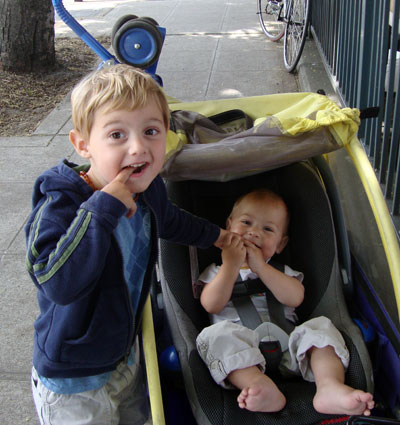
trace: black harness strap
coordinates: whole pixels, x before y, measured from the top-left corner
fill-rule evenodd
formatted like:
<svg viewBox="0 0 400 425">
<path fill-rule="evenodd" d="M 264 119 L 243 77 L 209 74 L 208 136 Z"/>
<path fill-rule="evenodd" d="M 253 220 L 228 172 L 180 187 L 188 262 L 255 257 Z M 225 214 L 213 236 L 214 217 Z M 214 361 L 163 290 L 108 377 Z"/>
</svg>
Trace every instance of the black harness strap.
<svg viewBox="0 0 400 425">
<path fill-rule="evenodd" d="M 286 319 L 284 311 L 284 305 L 279 302 L 268 288 L 264 284 L 260 279 L 251 279 L 253 280 L 240 281 L 236 282 L 232 295 L 231 300 L 236 310 L 243 325 L 253 330 L 261 325 L 263 321 L 254 305 L 250 296 L 259 293 L 265 293 L 269 317 L 269 321 L 276 325 L 288 334 L 294 329 L 294 325 Z M 259 345 L 260 350 L 266 360 L 266 373 L 270 376 L 277 375 L 282 357 L 282 348 L 280 342 L 276 340 L 270 341 L 261 341 Z M 269 264 L 284 273 L 284 266 L 274 262 Z"/>
<path fill-rule="evenodd" d="M 250 296 L 259 293 L 265 293 L 270 319 L 269 321 L 275 324 L 288 334 L 294 329 L 294 325 L 286 319 L 284 312 L 284 306 L 278 302 L 271 292 L 260 279 L 253 279 L 244 281 L 238 280 L 235 284 L 232 294 L 231 299 L 237 311 L 243 325 L 251 329 L 257 328 L 263 321 L 251 300 Z M 199 272 L 198 267 L 197 248 L 190 246 L 189 248 L 193 294 L 195 299 L 199 299 L 202 289 L 204 286 L 204 282 L 198 280 L 198 276 Z M 284 265 L 272 260 L 268 263 L 278 270 L 284 273 Z"/>
<path fill-rule="evenodd" d="M 241 296 L 237 298 L 232 298 L 232 302 L 237 311 L 238 314 L 243 325 L 253 330 L 257 328 L 262 322 L 262 320 L 252 301 L 249 296 Z"/>
<path fill-rule="evenodd" d="M 270 317 L 270 321 L 278 326 L 288 334 L 294 329 L 294 325 L 286 319 L 284 311 L 284 305 L 279 302 L 268 288 L 264 284 L 260 279 L 251 279 L 253 280 L 239 281 L 237 282 L 234 287 L 231 299 L 237 311 L 243 325 L 251 329 L 257 328 L 263 321 L 260 316 L 251 300 L 250 295 L 261 293 L 265 293 L 266 300 Z M 274 261 L 269 261 L 270 265 L 283 273 L 284 271 L 284 266 Z"/>
<path fill-rule="evenodd" d="M 275 297 L 269 289 L 265 293 L 271 321 L 282 329 L 288 334 L 292 332 L 295 326 L 290 321 L 286 319 L 284 309 L 284 305 L 279 302 Z"/>
</svg>

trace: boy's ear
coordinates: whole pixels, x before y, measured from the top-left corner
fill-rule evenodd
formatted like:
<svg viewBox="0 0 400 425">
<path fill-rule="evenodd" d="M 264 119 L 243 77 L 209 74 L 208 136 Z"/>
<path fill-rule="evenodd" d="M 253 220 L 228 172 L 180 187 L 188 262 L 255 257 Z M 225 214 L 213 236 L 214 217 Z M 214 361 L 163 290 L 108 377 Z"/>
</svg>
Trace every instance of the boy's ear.
<svg viewBox="0 0 400 425">
<path fill-rule="evenodd" d="M 226 220 L 226 230 L 230 230 L 231 222 L 232 221 L 231 217 L 227 217 L 229 218 Z"/>
<path fill-rule="evenodd" d="M 277 248 L 276 253 L 279 254 L 283 251 L 287 244 L 289 240 L 289 237 L 287 236 L 283 236 Z"/>
<path fill-rule="evenodd" d="M 70 141 L 74 147 L 75 151 L 82 157 L 86 158 L 90 158 L 92 156 L 91 155 L 88 149 L 88 143 L 77 130 L 74 129 L 70 131 L 69 135 L 69 139 Z"/>
</svg>

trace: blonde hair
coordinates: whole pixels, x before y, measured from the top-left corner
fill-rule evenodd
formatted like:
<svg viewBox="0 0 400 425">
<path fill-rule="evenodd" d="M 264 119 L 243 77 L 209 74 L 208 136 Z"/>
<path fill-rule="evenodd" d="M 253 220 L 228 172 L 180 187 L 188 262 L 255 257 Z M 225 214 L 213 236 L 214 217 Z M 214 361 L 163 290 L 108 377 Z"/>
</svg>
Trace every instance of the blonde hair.
<svg viewBox="0 0 400 425">
<path fill-rule="evenodd" d="M 141 70 L 125 64 L 118 64 L 110 67 L 106 67 L 91 73 L 87 76 L 73 89 L 71 97 L 72 111 L 72 118 L 74 127 L 84 138 L 88 138 L 93 124 L 95 112 L 100 108 L 106 105 L 106 113 L 112 110 L 120 110 L 124 109 L 131 111 L 145 107 L 150 100 L 155 101 L 162 114 L 165 127 L 168 128 L 170 115 L 167 101 L 161 88 L 150 75 Z"/>
<path fill-rule="evenodd" d="M 236 200 L 234 204 L 231 212 L 229 218 L 232 218 L 239 208 L 239 207 L 243 202 L 247 202 L 256 201 L 254 202 L 276 203 L 281 204 L 285 212 L 286 217 L 285 221 L 285 225 L 284 234 L 287 235 L 290 219 L 290 211 L 282 197 L 273 191 L 268 189 L 262 188 L 258 188 L 260 189 L 255 189 L 241 196 Z"/>
</svg>

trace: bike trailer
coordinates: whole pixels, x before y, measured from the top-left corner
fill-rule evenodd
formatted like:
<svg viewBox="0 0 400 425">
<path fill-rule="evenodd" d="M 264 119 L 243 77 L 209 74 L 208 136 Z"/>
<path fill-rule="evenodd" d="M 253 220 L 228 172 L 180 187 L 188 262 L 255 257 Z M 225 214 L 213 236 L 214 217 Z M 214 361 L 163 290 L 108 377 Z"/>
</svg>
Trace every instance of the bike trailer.
<svg viewBox="0 0 400 425">
<path fill-rule="evenodd" d="M 342 223 L 342 217 L 334 218 L 332 204 L 318 165 L 324 159 L 306 159 L 343 147 L 356 134 L 358 126 L 358 110 L 342 110 L 324 96 L 304 93 L 289 94 L 185 104 L 173 103 L 170 108 L 174 111 L 189 111 L 201 114 L 200 118 L 194 114 L 196 126 L 187 125 L 187 131 L 171 135 L 169 142 L 169 156 L 164 171 L 171 200 L 188 211 L 207 218 L 223 227 L 235 198 L 258 186 L 270 188 L 282 195 L 291 210 L 290 242 L 281 255 L 283 262 L 305 273 L 306 299 L 297 311 L 302 321 L 321 315 L 329 317 L 342 332 L 351 353 L 351 362 L 346 375 L 346 382 L 353 387 L 373 391 L 372 370 L 367 349 L 358 328 L 350 318 L 343 293 L 343 277 L 350 275 L 348 254 L 344 252 L 348 244 L 342 231 L 337 232 L 335 222 Z M 192 293 L 192 271 L 189 248 L 161 241 L 160 271 L 164 305 L 174 344 L 178 354 L 186 389 L 196 422 L 200 424 L 230 424 L 249 423 L 272 424 L 315 424 L 330 420 L 344 424 L 349 417 L 341 415 L 321 415 L 313 409 L 312 402 L 315 386 L 298 378 L 280 379 L 278 385 L 287 397 L 287 404 L 283 411 L 271 414 L 249 412 L 238 407 L 236 400 L 238 392 L 225 390 L 215 384 L 197 353 L 195 339 L 200 330 L 209 324 L 208 317 Z M 216 117 L 226 116 L 233 105 L 257 124 L 243 131 L 229 127 L 228 136 L 217 142 L 194 144 L 185 143 L 195 137 L 200 138 L 206 131 L 208 116 L 213 123 Z M 197 253 L 200 271 L 212 262 L 218 262 L 218 250 L 213 248 Z M 338 245 L 344 251 L 338 255 Z"/>
</svg>

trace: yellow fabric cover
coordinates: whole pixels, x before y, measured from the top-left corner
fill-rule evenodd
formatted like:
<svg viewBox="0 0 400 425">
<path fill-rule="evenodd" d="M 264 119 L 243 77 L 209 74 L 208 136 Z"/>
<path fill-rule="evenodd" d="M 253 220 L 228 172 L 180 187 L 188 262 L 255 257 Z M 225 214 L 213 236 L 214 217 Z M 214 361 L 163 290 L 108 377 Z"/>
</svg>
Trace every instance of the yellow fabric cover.
<svg viewBox="0 0 400 425">
<path fill-rule="evenodd" d="M 283 134 L 294 136 L 326 127 L 340 146 L 345 146 L 356 135 L 360 121 L 358 109 L 346 108 L 341 109 L 337 104 L 325 96 L 313 93 L 288 93 L 281 94 L 206 101 L 182 103 L 172 98 L 168 98 L 171 111 L 182 110 L 194 111 L 206 116 L 211 116 L 232 109 L 241 109 L 254 120 L 254 127 L 265 121 L 266 117 L 274 117 L 273 121 Z M 167 138 L 167 148 L 166 159 L 170 158 L 174 153 L 178 152 L 187 141 L 186 134 L 169 131 Z"/>
</svg>

